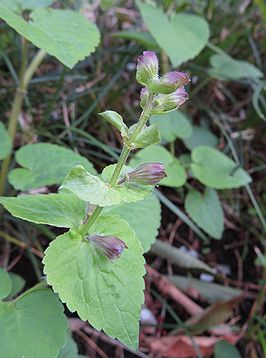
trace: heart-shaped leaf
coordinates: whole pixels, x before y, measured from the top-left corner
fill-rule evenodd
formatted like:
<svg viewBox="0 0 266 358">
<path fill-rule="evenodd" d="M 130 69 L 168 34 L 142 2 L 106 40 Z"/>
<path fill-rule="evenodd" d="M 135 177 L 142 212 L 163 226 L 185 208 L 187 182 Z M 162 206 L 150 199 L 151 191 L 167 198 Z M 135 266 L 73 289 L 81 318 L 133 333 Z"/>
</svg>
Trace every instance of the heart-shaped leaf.
<svg viewBox="0 0 266 358">
<path fill-rule="evenodd" d="M 96 173 L 91 163 L 85 158 L 69 149 L 54 144 L 44 143 L 39 143 L 35 144 L 31 144 L 21 147 L 16 153 L 16 160 L 23 168 L 14 169 L 9 174 L 9 182 L 18 190 L 28 190 L 43 187 L 41 186 L 48 185 L 61 184 L 68 171 L 75 165 L 79 164 L 85 167 L 92 174 Z"/>
<path fill-rule="evenodd" d="M 119 258 L 111 261 L 90 241 L 81 236 L 76 231 L 71 231 L 60 236 L 51 243 L 45 252 L 44 265 L 44 271 L 47 276 L 48 283 L 52 285 L 55 292 L 58 292 L 61 300 L 66 303 L 70 311 L 77 311 L 81 319 L 88 320 L 92 326 L 99 330 L 103 329 L 109 336 L 117 338 L 134 350 L 138 345 L 140 307 L 144 299 L 143 293 L 144 285 L 143 276 L 145 272 L 144 265 L 143 250 L 133 231 L 125 221 L 115 216 L 100 216 L 89 230 L 89 234 L 106 235 L 112 235 L 124 241 L 127 247 Z"/>
<path fill-rule="evenodd" d="M 8 302 L 0 302 L 0 336 L 1 356 L 8 358 L 20 357 L 35 358 L 56 358 L 60 349 L 64 344 L 67 326 L 67 320 L 63 312 L 63 306 L 59 301 L 56 294 L 48 289 L 38 289 L 24 294 L 14 301 Z M 14 345 L 14 336 L 16 340 Z"/>
<path fill-rule="evenodd" d="M 186 210 L 191 218 L 196 222 L 196 224 L 214 238 L 219 239 L 221 238 L 224 228 L 224 219 L 223 210 L 216 191 L 210 188 L 205 188 L 203 195 L 195 189 L 190 190 L 185 200 L 185 206 Z"/>
<path fill-rule="evenodd" d="M 151 33 L 160 46 L 169 56 L 173 66 L 177 66 L 197 56 L 205 46 L 207 44 L 210 32 L 207 21 L 202 17 L 195 15 L 183 13 L 174 14 L 169 20 L 165 13 L 160 9 L 147 4 L 142 3 L 138 0 L 138 6 L 144 21 Z"/>
<path fill-rule="evenodd" d="M 215 189 L 224 189 L 237 188 L 242 186 L 252 181 L 252 180 L 248 173 L 234 162 L 234 161 L 221 152 L 216 149 L 206 146 L 199 146 L 192 150 L 192 161 L 191 168 L 194 175 L 199 181 L 205 185 Z"/>
<path fill-rule="evenodd" d="M 20 34 L 39 48 L 44 50 L 54 56 L 66 66 L 72 68 L 78 61 L 82 60 L 94 51 L 99 42 L 100 36 L 97 27 L 80 13 L 68 10 L 62 10 L 47 8 L 40 8 L 33 11 L 30 15 L 30 21 L 28 22 L 4 5 L 0 3 L 0 17 Z"/>
</svg>

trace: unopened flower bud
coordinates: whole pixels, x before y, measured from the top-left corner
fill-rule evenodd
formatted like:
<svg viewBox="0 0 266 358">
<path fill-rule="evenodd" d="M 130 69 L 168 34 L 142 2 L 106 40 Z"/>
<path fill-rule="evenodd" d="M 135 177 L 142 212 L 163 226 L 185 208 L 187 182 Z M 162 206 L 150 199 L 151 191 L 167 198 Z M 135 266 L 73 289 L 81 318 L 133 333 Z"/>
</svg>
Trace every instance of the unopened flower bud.
<svg viewBox="0 0 266 358">
<path fill-rule="evenodd" d="M 190 80 L 187 74 L 183 73 L 184 72 L 172 71 L 174 72 L 169 72 L 164 75 L 160 79 L 152 81 L 149 87 L 150 89 L 153 93 L 168 94 L 172 93 L 178 89 L 178 88 L 182 87 L 187 84 Z"/>
<path fill-rule="evenodd" d="M 149 94 L 149 89 L 148 91 L 147 87 L 145 87 L 141 89 L 140 96 L 140 105 L 142 109 L 145 107 Z"/>
<path fill-rule="evenodd" d="M 98 248 L 99 248 L 104 255 L 109 259 L 111 260 L 119 258 L 124 250 L 128 246 L 122 240 L 114 236 L 104 235 L 98 235 L 94 234 L 96 235 L 90 235 L 86 238 L 90 241 Z"/>
<path fill-rule="evenodd" d="M 161 163 L 144 163 L 131 172 L 127 173 L 119 182 L 118 184 L 121 184 L 125 182 L 133 182 L 144 185 L 157 185 L 161 180 L 167 176 L 165 172 L 165 166 Z"/>
<path fill-rule="evenodd" d="M 149 86 L 150 83 L 154 80 L 158 79 L 158 71 L 159 67 L 158 63 L 158 59 L 155 53 L 151 51 L 144 51 L 143 54 L 138 57 L 137 62 L 138 60 L 137 67 L 136 78 L 139 83 L 145 86 Z"/>
<path fill-rule="evenodd" d="M 170 94 L 159 94 L 154 98 L 153 107 L 151 113 L 154 114 L 160 114 L 169 112 L 179 108 L 188 98 L 188 95 L 184 87 L 180 87 L 174 92 Z"/>
</svg>

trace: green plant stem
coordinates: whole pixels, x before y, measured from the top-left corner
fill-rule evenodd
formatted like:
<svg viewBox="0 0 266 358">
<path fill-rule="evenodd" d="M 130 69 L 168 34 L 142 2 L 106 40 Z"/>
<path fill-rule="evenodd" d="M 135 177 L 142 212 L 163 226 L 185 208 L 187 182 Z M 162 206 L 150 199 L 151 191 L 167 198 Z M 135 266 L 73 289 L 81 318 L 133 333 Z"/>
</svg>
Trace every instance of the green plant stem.
<svg viewBox="0 0 266 358">
<path fill-rule="evenodd" d="M 134 146 L 134 142 L 147 122 L 149 118 L 153 100 L 153 96 L 150 92 L 148 99 L 142 112 L 140 116 L 139 120 L 135 129 L 131 135 L 128 140 L 129 145 L 125 143 L 122 150 L 114 171 L 111 177 L 109 184 L 111 186 L 115 185 L 118 179 L 120 173 L 127 160 L 130 153 Z M 98 206 L 97 206 L 87 222 L 80 229 L 80 234 L 85 235 L 100 214 L 103 208 Z"/>
<path fill-rule="evenodd" d="M 23 43 L 22 56 L 19 85 L 16 91 L 16 94 L 13 103 L 11 113 L 9 120 L 8 129 L 8 133 L 13 144 L 16 133 L 17 127 L 17 120 L 19 115 L 21 111 L 22 103 L 30 80 L 46 54 L 45 50 L 39 50 L 30 64 L 28 68 L 26 68 L 27 62 L 27 43 L 26 39 Z M 0 179 L 0 195 L 4 195 L 6 180 L 7 176 L 11 159 L 11 154 L 5 158 L 2 164 Z"/>
</svg>

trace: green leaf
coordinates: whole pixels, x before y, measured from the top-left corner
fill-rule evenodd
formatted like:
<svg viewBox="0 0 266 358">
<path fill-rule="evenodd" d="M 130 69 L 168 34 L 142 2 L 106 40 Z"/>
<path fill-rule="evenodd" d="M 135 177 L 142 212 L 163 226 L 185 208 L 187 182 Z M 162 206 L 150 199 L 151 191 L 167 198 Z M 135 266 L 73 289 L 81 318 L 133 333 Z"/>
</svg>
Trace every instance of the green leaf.
<svg viewBox="0 0 266 358">
<path fill-rule="evenodd" d="M 183 185 L 186 181 L 186 173 L 179 160 L 177 159 L 169 152 L 163 147 L 158 145 L 152 145 L 145 148 L 136 153 L 134 157 L 130 161 L 130 167 L 136 167 L 143 163 L 150 162 L 161 162 L 165 165 L 167 177 L 160 181 L 159 185 L 162 185 L 172 187 L 179 187 Z"/>
<path fill-rule="evenodd" d="M 68 10 L 62 10 L 47 8 L 42 8 L 34 10 L 30 15 L 31 21 L 28 22 L 4 5 L 0 4 L 0 17 L 10 26 L 36 46 L 44 50 L 68 67 L 71 68 L 79 61 L 83 59 L 94 51 L 99 42 L 100 36 L 97 27 L 80 13 Z"/>
<path fill-rule="evenodd" d="M 137 239 L 134 232 L 125 221 L 118 216 L 99 216 L 88 233 L 93 234 L 113 235 L 124 241 L 128 248 L 124 250 L 120 258 L 111 261 L 89 241 L 80 236 L 77 232 L 71 231 L 60 236 L 50 244 L 45 252 L 44 265 L 44 271 L 47 276 L 48 283 L 52 285 L 55 292 L 58 292 L 61 300 L 66 303 L 71 312 L 76 311 L 82 320 L 88 320 L 92 326 L 98 330 L 103 329 L 105 333 L 112 337 L 117 338 L 132 349 L 136 349 L 138 345 L 140 307 L 144 300 L 143 292 L 144 286 L 143 276 L 145 272 L 144 267 L 144 260 L 140 243 Z"/>
<path fill-rule="evenodd" d="M 148 32 L 144 32 L 126 31 L 119 31 L 121 32 L 117 32 L 112 35 L 113 37 L 126 39 L 136 41 L 146 49 L 151 50 L 158 49 L 158 45 L 156 41 L 152 35 Z"/>
<path fill-rule="evenodd" d="M 97 177 L 90 174 L 81 166 L 76 166 L 71 169 L 60 188 L 69 190 L 82 200 L 87 201 L 91 204 L 98 205 L 102 207 L 121 204 L 119 203 L 135 202 L 139 200 L 142 200 L 152 192 L 153 186 L 135 184 L 135 183 L 126 182 L 120 185 L 115 185 L 111 187 L 108 183 L 116 165 L 112 165 L 105 168 L 102 174 L 104 181 Z M 121 176 L 132 169 L 124 167 Z"/>
<path fill-rule="evenodd" d="M 209 27 L 207 21 L 202 17 L 195 15 L 183 13 L 177 13 L 172 16 L 170 21 L 167 16 L 161 9 L 142 3 L 138 2 L 138 6 L 144 21 L 151 33 L 160 46 L 169 56 L 172 64 L 175 67 L 197 56 L 205 46 L 207 44 L 209 37 Z"/>
<path fill-rule="evenodd" d="M 5 270 L 0 267 L 0 300 L 5 298 L 10 294 L 12 287 L 12 283 L 11 279 L 9 275 Z"/>
<path fill-rule="evenodd" d="M 13 216 L 32 222 L 39 224 L 49 224 L 57 227 L 78 228 L 85 216 L 85 203 L 77 198 L 76 196 L 70 193 L 61 193 L 57 194 L 53 194 L 45 195 L 41 194 L 37 195 L 24 195 L 16 197 L 0 197 L 0 202 Z"/>
<path fill-rule="evenodd" d="M 69 332 L 66 335 L 66 340 L 64 345 L 61 349 L 59 355 L 56 357 L 59 358 L 78 358 L 78 348 L 76 343 Z"/>
<path fill-rule="evenodd" d="M 101 116 L 110 123 L 118 129 L 122 136 L 123 137 L 127 137 L 128 135 L 128 128 L 124 122 L 122 116 L 116 112 L 114 111 L 109 110 L 104 112 L 99 113 L 100 117 Z"/>
<path fill-rule="evenodd" d="M 215 347 L 214 358 L 241 358 L 241 356 L 237 348 L 228 342 L 224 340 L 221 340 L 215 344 Z"/>
<path fill-rule="evenodd" d="M 63 312 L 63 306 L 59 301 L 56 295 L 49 289 L 38 289 L 24 294 L 12 302 L 4 302 L 0 303 L 0 337 L 1 355 L 6 358 L 22 357 L 33 358 L 55 358 L 58 354 L 60 349 L 64 344 L 67 325 L 67 320 Z"/>
<path fill-rule="evenodd" d="M 10 153 L 12 149 L 12 143 L 7 131 L 6 130 L 4 125 L 1 121 L 0 124 L 0 143 L 1 141 L 0 150 L 0 160 L 6 158 Z"/>
<path fill-rule="evenodd" d="M 195 189 L 190 190 L 187 195 L 185 201 L 185 208 L 189 215 L 195 223 L 212 237 L 217 239 L 221 238 L 224 228 L 224 217 L 223 210 L 216 191 L 210 188 L 205 188 L 203 195 Z"/>
<path fill-rule="evenodd" d="M 211 56 L 210 61 L 212 67 L 209 71 L 209 73 L 212 77 L 224 80 L 238 80 L 248 78 L 254 78 L 254 79 L 263 77 L 263 73 L 259 69 L 253 65 L 245 61 L 237 60 L 224 53 L 225 54 L 215 54 Z"/>
<path fill-rule="evenodd" d="M 4 5 L 10 9 L 16 12 L 21 12 L 24 10 L 32 10 L 38 8 L 47 7 L 51 5 L 54 1 L 55 0 L 1 0 L 1 5 Z"/>
<path fill-rule="evenodd" d="M 61 184 L 69 170 L 75 165 L 79 164 L 83 166 L 91 173 L 96 173 L 91 163 L 85 158 L 69 149 L 61 147 L 57 145 L 46 143 L 39 143 L 37 144 L 32 144 L 24 146 L 16 152 L 16 160 L 23 168 L 14 169 L 9 174 L 9 182 L 18 190 L 28 190 L 38 188 L 47 185 Z"/>
<path fill-rule="evenodd" d="M 174 111 L 166 114 L 160 115 L 154 115 L 150 118 L 151 123 L 155 124 L 159 130 L 163 139 L 168 142 L 171 142 L 178 138 L 184 139 L 190 137 L 192 134 L 192 127 L 189 120 L 187 118 L 182 112 L 178 111 Z"/>
<path fill-rule="evenodd" d="M 133 148 L 143 148 L 151 145 L 160 143 L 161 139 L 160 133 L 158 129 L 155 125 L 151 125 L 147 127 L 144 127 L 140 133 L 137 137 L 134 143 L 134 146 L 133 144 L 131 145 L 135 147 Z"/>
<path fill-rule="evenodd" d="M 186 147 L 190 150 L 192 150 L 198 146 L 203 145 L 214 147 L 218 144 L 218 139 L 211 131 L 206 128 L 202 126 L 193 126 L 191 135 L 183 140 L 184 143 Z"/>
<path fill-rule="evenodd" d="M 137 237 L 141 242 L 143 248 L 145 252 L 149 251 L 151 245 L 155 240 L 160 226 L 161 218 L 161 207 L 159 201 L 155 195 L 151 195 L 144 200 L 133 203 L 128 203 L 106 208 L 104 209 L 104 213 L 113 214 L 117 214 L 123 219 L 128 222 L 130 226 L 135 232 Z"/>
<path fill-rule="evenodd" d="M 12 272 L 9 272 L 9 275 L 11 279 L 12 283 L 12 287 L 11 291 L 8 296 L 7 299 L 10 299 L 17 295 L 20 291 L 21 292 L 24 287 L 26 283 L 26 281 L 20 276 Z"/>
<path fill-rule="evenodd" d="M 245 170 L 240 167 L 231 159 L 221 152 L 216 149 L 210 147 L 204 146 L 199 146 L 192 150 L 192 161 L 191 168 L 194 175 L 201 183 L 212 188 L 217 189 L 224 189 L 237 188 L 242 186 L 252 181 L 251 177 L 249 175 Z"/>
</svg>

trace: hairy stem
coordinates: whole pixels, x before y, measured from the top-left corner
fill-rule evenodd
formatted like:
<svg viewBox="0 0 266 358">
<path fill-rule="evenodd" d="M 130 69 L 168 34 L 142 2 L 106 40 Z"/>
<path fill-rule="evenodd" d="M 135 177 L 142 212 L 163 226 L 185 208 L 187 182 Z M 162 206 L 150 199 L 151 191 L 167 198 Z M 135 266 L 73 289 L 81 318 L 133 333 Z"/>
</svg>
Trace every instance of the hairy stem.
<svg viewBox="0 0 266 358">
<path fill-rule="evenodd" d="M 27 40 L 23 40 L 21 68 L 20 71 L 20 78 L 19 85 L 16 91 L 15 97 L 13 103 L 8 125 L 8 133 L 13 144 L 16 133 L 17 127 L 17 120 L 21 110 L 23 99 L 27 89 L 28 84 L 39 65 L 46 54 L 45 50 L 39 50 L 38 52 L 30 64 L 28 68 L 26 68 L 27 64 L 27 50 L 28 44 Z M 5 191 L 5 185 L 11 159 L 11 154 L 9 154 L 2 163 L 2 167 L 0 177 L 0 195 L 3 195 Z"/>
<path fill-rule="evenodd" d="M 147 122 L 149 118 L 153 100 L 153 96 L 150 92 L 148 99 L 144 108 L 140 116 L 139 120 L 135 129 L 128 140 L 129 144 L 124 144 L 124 145 L 117 163 L 114 171 L 111 177 L 109 184 L 111 186 L 115 185 L 118 179 L 122 169 L 125 164 L 132 149 L 130 146 L 131 143 L 133 148 L 134 142 Z M 81 235 L 85 235 L 102 211 L 103 207 L 97 206 L 87 222 L 80 229 Z"/>
</svg>

